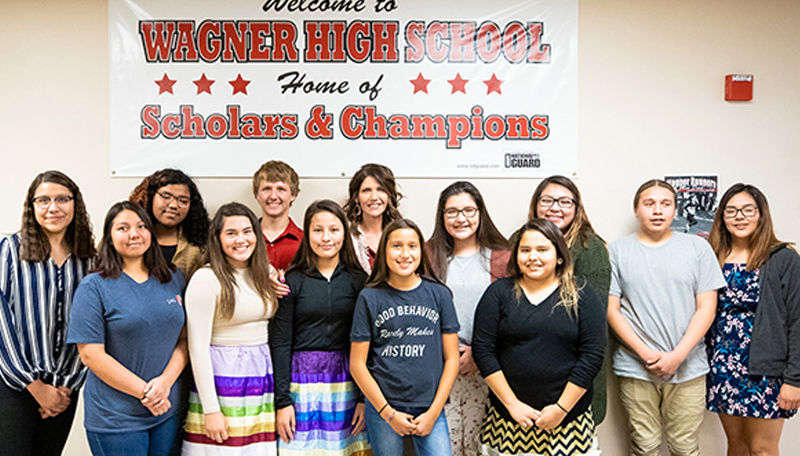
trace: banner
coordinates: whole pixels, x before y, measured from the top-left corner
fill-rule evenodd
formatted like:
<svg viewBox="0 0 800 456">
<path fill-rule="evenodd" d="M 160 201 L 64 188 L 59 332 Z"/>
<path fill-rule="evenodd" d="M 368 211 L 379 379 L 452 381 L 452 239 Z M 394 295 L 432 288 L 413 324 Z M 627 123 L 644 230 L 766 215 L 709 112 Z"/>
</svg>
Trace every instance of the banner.
<svg viewBox="0 0 800 456">
<path fill-rule="evenodd" d="M 177 167 L 194 176 L 251 176 L 261 163 L 274 158 L 290 163 L 302 177 L 349 177 L 364 163 L 374 162 L 390 166 L 398 177 L 542 177 L 557 173 L 572 176 L 578 171 L 577 118 L 577 0 L 424 1 L 420 0 L 253 0 L 217 1 L 109 0 L 110 68 L 110 173 L 119 176 L 142 176 L 162 167 Z"/>
</svg>

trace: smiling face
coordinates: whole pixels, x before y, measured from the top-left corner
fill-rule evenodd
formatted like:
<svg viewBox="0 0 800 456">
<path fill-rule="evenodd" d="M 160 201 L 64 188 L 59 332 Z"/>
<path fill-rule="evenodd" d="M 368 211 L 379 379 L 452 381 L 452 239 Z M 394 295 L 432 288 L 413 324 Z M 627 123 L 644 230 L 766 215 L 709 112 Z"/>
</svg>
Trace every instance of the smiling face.
<svg viewBox="0 0 800 456">
<path fill-rule="evenodd" d="M 742 240 L 748 240 L 756 229 L 760 218 L 760 214 L 755 200 L 747 192 L 740 192 L 732 197 L 723 209 L 724 222 L 727 229 L 730 233 L 732 237 Z M 754 214 L 748 218 L 745 213 Z M 729 218 L 729 213 L 734 215 Z"/>
<path fill-rule="evenodd" d="M 289 211 L 292 204 L 297 196 L 292 195 L 290 185 L 280 181 L 276 182 L 262 181 L 255 196 L 261 208 L 263 216 L 278 219 L 288 216 Z"/>
<path fill-rule="evenodd" d="M 635 211 L 636 217 L 639 223 L 639 229 L 647 234 L 656 235 L 661 235 L 668 231 L 675 215 L 675 201 L 673 193 L 666 188 L 659 186 L 653 186 L 643 191 L 640 195 L 638 204 Z"/>
<path fill-rule="evenodd" d="M 382 216 L 387 207 L 387 203 L 389 198 L 387 192 L 378 182 L 375 178 L 369 176 L 365 178 L 360 187 L 358 195 L 358 203 L 362 210 L 362 217 L 372 217 L 376 218 Z"/>
<path fill-rule="evenodd" d="M 399 278 L 407 278 L 414 274 L 420 264 L 422 246 L 419 238 L 414 230 L 410 228 L 402 228 L 394 231 L 389 235 L 386 244 L 386 256 L 387 266 L 389 270 L 389 279 L 391 280 L 393 275 Z"/>
<path fill-rule="evenodd" d="M 43 182 L 36 189 L 34 194 L 33 203 L 35 218 L 46 234 L 51 235 L 59 235 L 65 233 L 74 217 L 75 209 L 73 197 L 74 196 L 70 190 L 62 185 L 50 182 Z"/>
<path fill-rule="evenodd" d="M 551 183 L 545 187 L 541 194 L 537 203 L 537 214 L 539 218 L 544 218 L 554 223 L 562 232 L 566 233 L 575 216 L 575 195 L 566 188 L 557 184 Z M 565 204 L 569 201 L 573 204 Z"/>
<path fill-rule="evenodd" d="M 517 252 L 517 264 L 522 274 L 522 280 L 531 282 L 542 283 L 548 283 L 556 279 L 556 268 L 558 261 L 558 257 L 556 248 L 551 241 L 546 238 L 541 232 L 533 230 L 528 230 L 523 235 L 520 241 Z"/>
<path fill-rule="evenodd" d="M 480 221 L 480 214 L 473 198 L 468 193 L 459 193 L 448 198 L 445 204 L 443 212 L 445 231 L 456 240 L 463 241 L 468 240 L 476 236 Z M 471 214 L 468 218 L 467 214 Z"/>
<path fill-rule="evenodd" d="M 220 243 L 223 251 L 229 264 L 234 267 L 240 269 L 246 268 L 255 249 L 258 238 L 249 218 L 244 216 L 231 216 L 225 218 L 220 234 Z"/>
<path fill-rule="evenodd" d="M 151 244 L 151 234 L 144 223 L 136 213 L 130 210 L 122 210 L 114 219 L 111 226 L 111 237 L 114 248 L 124 260 L 134 260 L 142 257 L 149 248 Z"/>
<path fill-rule="evenodd" d="M 186 217 L 189 211 L 191 200 L 191 194 L 187 185 L 181 184 L 169 184 L 158 189 L 153 196 L 152 210 L 155 222 L 169 228 L 175 227 L 181 224 Z"/>
<path fill-rule="evenodd" d="M 317 255 L 318 259 L 332 259 L 337 258 L 342 247 L 345 235 L 344 228 L 338 217 L 331 213 L 326 211 L 322 211 L 313 216 L 310 224 L 309 241 L 312 251 Z"/>
</svg>

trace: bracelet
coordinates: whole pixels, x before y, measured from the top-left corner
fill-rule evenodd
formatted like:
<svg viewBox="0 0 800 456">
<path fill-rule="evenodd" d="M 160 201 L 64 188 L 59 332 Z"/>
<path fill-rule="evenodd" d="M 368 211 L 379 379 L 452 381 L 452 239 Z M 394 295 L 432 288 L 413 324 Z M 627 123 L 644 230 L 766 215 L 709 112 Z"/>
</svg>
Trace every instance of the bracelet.
<svg viewBox="0 0 800 456">
<path fill-rule="evenodd" d="M 385 406 L 381 407 L 379 411 L 378 410 L 379 415 L 382 413 L 385 408 L 389 405 L 387 400 L 387 402 L 383 405 Z"/>
<path fill-rule="evenodd" d="M 564 408 L 559 402 L 555 402 L 557 403 L 555 405 L 563 411 L 568 414 L 570 412 Z"/>
<path fill-rule="evenodd" d="M 390 424 L 391 420 L 393 419 L 397 412 L 396 410 L 393 410 L 388 419 L 386 419 L 386 422 Z"/>
</svg>

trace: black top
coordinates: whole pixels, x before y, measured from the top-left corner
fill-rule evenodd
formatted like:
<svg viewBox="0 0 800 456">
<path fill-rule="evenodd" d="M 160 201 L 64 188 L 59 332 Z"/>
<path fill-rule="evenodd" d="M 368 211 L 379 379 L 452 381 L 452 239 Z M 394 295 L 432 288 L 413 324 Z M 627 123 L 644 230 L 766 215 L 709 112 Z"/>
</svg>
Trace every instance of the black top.
<svg viewBox="0 0 800 456">
<path fill-rule="evenodd" d="M 340 262 L 329 280 L 316 270 L 312 276 L 297 270 L 288 271 L 285 280 L 291 291 L 290 294 L 279 300 L 278 309 L 270 324 L 269 330 L 274 370 L 276 410 L 293 404 L 290 395 L 292 352 L 297 351 L 349 351 L 350 332 L 356 300 L 367 278 L 365 273 L 352 273 L 343 267 Z"/>
<path fill-rule="evenodd" d="M 563 305 L 558 305 L 560 287 L 538 305 L 531 304 L 523 293 L 516 294 L 514 279 L 506 278 L 496 281 L 488 287 L 476 309 L 472 350 L 474 359 L 484 378 L 501 370 L 513 392 L 519 400 L 538 410 L 556 403 L 568 381 L 587 390 L 567 415 L 562 424 L 570 422 L 587 410 L 592 400 L 592 382 L 602 366 L 606 339 L 606 315 L 600 302 L 588 288 L 580 292 L 577 318 L 570 316 Z M 493 406 L 505 419 L 513 421 L 507 410 L 492 392 L 489 396 Z"/>
<path fill-rule="evenodd" d="M 171 264 L 174 257 L 177 251 L 177 244 L 168 246 L 162 245 L 159 244 L 162 254 L 168 264 Z"/>
</svg>

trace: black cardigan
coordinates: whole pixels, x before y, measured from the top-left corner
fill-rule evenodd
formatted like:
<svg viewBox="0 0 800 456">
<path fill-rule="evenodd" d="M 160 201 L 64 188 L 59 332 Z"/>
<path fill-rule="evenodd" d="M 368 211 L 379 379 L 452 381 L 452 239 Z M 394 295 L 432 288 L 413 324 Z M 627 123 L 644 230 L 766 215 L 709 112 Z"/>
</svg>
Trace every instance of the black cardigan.
<svg viewBox="0 0 800 456">
<path fill-rule="evenodd" d="M 782 244 L 774 248 L 766 262 L 760 268 L 760 276 L 759 280 L 760 296 L 756 310 L 750 352 L 749 370 L 751 375 L 761 375 L 782 378 L 784 382 L 792 386 L 800 387 L 800 255 L 786 244 Z"/>
</svg>

